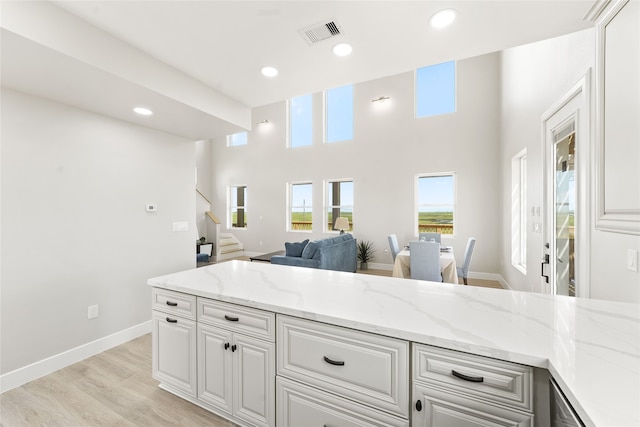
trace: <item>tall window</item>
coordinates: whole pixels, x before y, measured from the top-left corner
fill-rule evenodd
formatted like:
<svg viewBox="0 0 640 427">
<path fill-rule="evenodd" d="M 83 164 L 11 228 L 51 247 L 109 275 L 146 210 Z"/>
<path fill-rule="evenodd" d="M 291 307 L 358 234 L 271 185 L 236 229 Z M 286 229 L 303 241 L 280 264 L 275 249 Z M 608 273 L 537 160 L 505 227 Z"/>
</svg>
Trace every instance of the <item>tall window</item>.
<svg viewBox="0 0 640 427">
<path fill-rule="evenodd" d="M 331 180 L 326 182 L 326 192 L 325 196 L 327 221 L 326 222 L 326 231 L 330 231 L 334 229 L 335 220 L 339 217 L 346 217 L 349 221 L 350 228 L 344 231 L 353 231 L 353 180 Z"/>
<path fill-rule="evenodd" d="M 326 141 L 328 143 L 353 139 L 353 85 L 349 85 L 325 91 L 326 111 Z"/>
<path fill-rule="evenodd" d="M 526 274 L 527 218 L 526 196 L 527 188 L 527 181 L 526 177 L 527 171 L 527 150 L 525 149 L 512 158 L 512 188 L 511 192 L 512 196 L 512 222 L 512 234 L 511 243 L 512 265 L 522 272 Z"/>
<path fill-rule="evenodd" d="M 417 176 L 416 189 L 417 187 L 417 215 L 418 233 L 423 232 L 436 232 L 449 235 L 454 234 L 455 196 L 455 174 L 451 173 L 437 174 L 421 175 Z"/>
<path fill-rule="evenodd" d="M 290 147 L 295 147 L 308 146 L 312 144 L 313 136 L 313 121 L 312 98 L 312 94 L 302 96 L 289 99 L 289 118 L 290 128 L 289 132 L 290 138 Z"/>
<path fill-rule="evenodd" d="M 229 210 L 230 228 L 247 228 L 247 213 L 246 209 L 247 193 L 247 186 L 229 186 Z"/>
<path fill-rule="evenodd" d="M 227 146 L 233 146 L 246 145 L 247 143 L 247 132 L 240 132 L 231 135 L 227 135 Z"/>
<path fill-rule="evenodd" d="M 416 117 L 424 117 L 455 112 L 456 108 L 456 65 L 455 61 L 451 61 L 444 63 L 420 68 L 416 70 Z"/>
<path fill-rule="evenodd" d="M 312 231 L 312 183 L 308 182 L 302 183 L 294 183 L 290 184 L 289 195 L 289 212 L 290 216 L 289 227 L 290 231 Z"/>
</svg>

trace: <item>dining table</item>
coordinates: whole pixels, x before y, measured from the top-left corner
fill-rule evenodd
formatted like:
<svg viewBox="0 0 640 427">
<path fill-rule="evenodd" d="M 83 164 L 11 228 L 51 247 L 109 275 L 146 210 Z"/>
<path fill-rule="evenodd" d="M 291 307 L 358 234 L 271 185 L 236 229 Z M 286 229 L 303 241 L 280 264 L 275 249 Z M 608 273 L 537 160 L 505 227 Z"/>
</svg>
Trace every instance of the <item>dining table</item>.
<svg viewBox="0 0 640 427">
<path fill-rule="evenodd" d="M 458 284 L 458 277 L 455 259 L 452 247 L 444 247 L 440 253 L 440 265 L 443 281 L 444 282 L 449 283 Z M 397 254 L 395 259 L 392 273 L 392 277 L 405 278 L 411 278 L 410 259 L 410 253 L 409 248 L 405 248 Z"/>
</svg>

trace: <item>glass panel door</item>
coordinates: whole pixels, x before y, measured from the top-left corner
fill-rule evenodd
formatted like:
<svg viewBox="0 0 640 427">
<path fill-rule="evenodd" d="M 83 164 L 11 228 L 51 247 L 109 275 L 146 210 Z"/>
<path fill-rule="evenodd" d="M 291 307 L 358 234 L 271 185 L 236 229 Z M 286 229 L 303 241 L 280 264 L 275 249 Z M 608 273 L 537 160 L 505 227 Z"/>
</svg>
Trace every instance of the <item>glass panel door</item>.
<svg viewBox="0 0 640 427">
<path fill-rule="evenodd" d="M 555 294 L 572 296 L 576 296 L 575 267 L 575 234 L 574 230 L 575 220 L 576 193 L 575 170 L 575 136 L 574 123 L 555 134 L 556 141 L 555 146 L 555 237 Z"/>
</svg>

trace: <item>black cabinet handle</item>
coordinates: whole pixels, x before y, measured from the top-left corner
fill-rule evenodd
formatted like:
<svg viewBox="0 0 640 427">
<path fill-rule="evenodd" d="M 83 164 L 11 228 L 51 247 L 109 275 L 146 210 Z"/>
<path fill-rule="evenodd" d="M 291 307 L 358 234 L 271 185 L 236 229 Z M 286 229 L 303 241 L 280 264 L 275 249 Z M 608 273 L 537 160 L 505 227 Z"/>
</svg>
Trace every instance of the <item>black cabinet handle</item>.
<svg viewBox="0 0 640 427">
<path fill-rule="evenodd" d="M 166 305 L 174 307 L 178 305 L 178 303 L 176 302 L 166 301 Z"/>
<path fill-rule="evenodd" d="M 421 400 L 419 400 L 417 401 L 415 406 L 417 411 L 420 412 L 422 409 L 422 404 Z"/>
<path fill-rule="evenodd" d="M 229 343 L 225 343 L 224 345 L 224 349 L 226 350 L 228 349 L 230 345 Z"/>
<path fill-rule="evenodd" d="M 227 315 L 224 316 L 225 320 L 230 321 L 236 322 L 240 320 L 239 319 L 238 317 L 234 317 Z"/>
<path fill-rule="evenodd" d="M 484 377 L 474 377 L 463 374 L 458 372 L 454 370 L 451 371 L 451 372 L 453 376 L 454 376 L 463 380 L 473 382 L 477 382 L 479 383 L 484 381 Z"/>
<path fill-rule="evenodd" d="M 237 348 L 237 347 L 235 344 L 231 346 L 232 353 L 233 352 L 235 352 Z"/>
<path fill-rule="evenodd" d="M 335 366 L 344 366 L 346 362 L 342 361 L 336 361 L 332 360 L 326 356 L 323 357 L 323 358 L 325 362 Z"/>
<path fill-rule="evenodd" d="M 166 317 L 166 321 L 170 323 L 177 323 L 177 319 L 171 319 L 170 317 Z"/>
</svg>

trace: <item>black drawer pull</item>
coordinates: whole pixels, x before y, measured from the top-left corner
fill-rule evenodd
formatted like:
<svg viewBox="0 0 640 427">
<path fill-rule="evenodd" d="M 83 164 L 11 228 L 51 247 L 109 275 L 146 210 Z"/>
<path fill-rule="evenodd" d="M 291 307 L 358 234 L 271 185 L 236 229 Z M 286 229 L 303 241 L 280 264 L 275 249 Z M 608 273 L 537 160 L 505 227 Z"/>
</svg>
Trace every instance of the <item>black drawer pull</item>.
<svg viewBox="0 0 640 427">
<path fill-rule="evenodd" d="M 166 305 L 174 307 L 178 305 L 178 303 L 176 302 L 166 301 Z"/>
<path fill-rule="evenodd" d="M 335 366 L 344 366 L 346 362 L 342 361 L 336 361 L 332 360 L 326 356 L 323 357 L 323 358 L 325 362 Z"/>
<path fill-rule="evenodd" d="M 225 343 L 224 345 L 224 349 L 226 350 L 228 349 L 230 345 L 229 343 Z"/>
<path fill-rule="evenodd" d="M 419 413 L 422 409 L 422 404 L 421 400 L 418 400 L 416 403 L 416 409 Z"/>
<path fill-rule="evenodd" d="M 177 323 L 177 319 L 172 319 L 168 317 L 166 317 L 166 321 L 170 323 Z"/>
<path fill-rule="evenodd" d="M 239 319 L 238 317 L 232 317 L 228 315 L 226 315 L 224 316 L 225 320 L 230 321 L 236 322 L 240 320 Z"/>
<path fill-rule="evenodd" d="M 453 376 L 454 376 L 461 379 L 466 381 L 475 382 L 479 383 L 484 381 L 484 377 L 474 377 L 463 374 L 458 372 L 454 370 L 451 371 L 451 372 Z"/>
<path fill-rule="evenodd" d="M 237 344 L 236 346 L 235 344 L 231 346 L 232 353 L 233 352 L 235 352 L 237 348 Z"/>
</svg>

